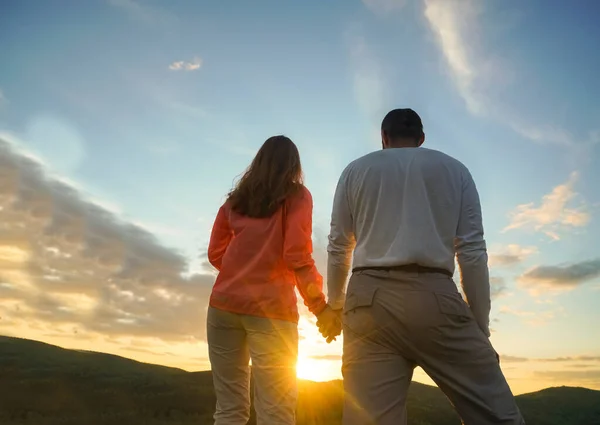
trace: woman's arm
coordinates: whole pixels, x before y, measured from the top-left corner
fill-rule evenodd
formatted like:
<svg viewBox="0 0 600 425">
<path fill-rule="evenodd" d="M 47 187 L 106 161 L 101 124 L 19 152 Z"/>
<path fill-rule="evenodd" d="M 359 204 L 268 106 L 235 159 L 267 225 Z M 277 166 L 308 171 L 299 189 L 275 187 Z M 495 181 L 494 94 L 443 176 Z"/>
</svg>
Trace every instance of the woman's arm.
<svg viewBox="0 0 600 425">
<path fill-rule="evenodd" d="M 312 254 L 313 250 L 312 241 L 312 217 L 313 203 L 311 193 L 304 187 L 299 195 L 294 196 L 288 201 L 285 222 L 285 235 L 283 257 L 289 269 L 294 271 L 296 279 L 296 285 L 306 305 L 313 314 L 318 315 L 325 309 L 326 305 L 325 297 L 323 293 L 323 279 L 316 267 Z"/>
<path fill-rule="evenodd" d="M 224 204 L 219 210 L 212 229 L 208 250 L 208 260 L 216 269 L 220 271 L 222 263 L 222 259 L 233 236 L 232 228 L 231 229 Z"/>
</svg>

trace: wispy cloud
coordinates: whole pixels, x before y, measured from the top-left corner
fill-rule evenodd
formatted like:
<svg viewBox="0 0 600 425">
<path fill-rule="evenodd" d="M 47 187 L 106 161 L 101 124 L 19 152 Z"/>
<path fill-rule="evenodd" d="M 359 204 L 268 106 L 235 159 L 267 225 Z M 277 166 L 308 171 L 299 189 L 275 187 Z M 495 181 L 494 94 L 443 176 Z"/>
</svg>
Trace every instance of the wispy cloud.
<svg viewBox="0 0 600 425">
<path fill-rule="evenodd" d="M 566 227 L 581 227 L 587 225 L 590 220 L 590 215 L 587 211 L 587 207 L 584 201 L 581 201 L 577 207 L 570 207 L 571 203 L 578 195 L 574 188 L 579 176 L 578 172 L 573 172 L 566 183 L 557 186 L 549 193 L 543 196 L 541 203 L 538 207 L 533 203 L 519 205 L 510 215 L 511 220 L 509 225 L 505 227 L 504 231 L 520 228 L 532 228 L 536 231 L 540 231 L 555 240 L 560 239 L 559 231 Z"/>
<path fill-rule="evenodd" d="M 451 74 L 459 92 L 465 101 L 468 108 L 472 113 L 481 114 L 486 113 L 487 103 L 482 92 L 478 89 L 478 85 L 483 77 L 482 72 L 475 64 L 475 52 L 468 40 L 474 40 L 478 38 L 472 36 L 478 29 L 479 2 L 472 0 L 467 0 L 459 2 L 450 2 L 442 0 L 425 0 L 424 14 L 432 30 L 436 36 L 442 52 L 450 68 Z M 466 36 L 471 33 L 471 38 Z"/>
<path fill-rule="evenodd" d="M 310 358 L 317 360 L 336 361 L 342 360 L 341 359 L 341 354 L 325 354 L 321 355 L 311 355 Z"/>
<path fill-rule="evenodd" d="M 0 90 L 0 109 L 4 107 L 8 104 L 8 100 L 1 89 Z"/>
<path fill-rule="evenodd" d="M 502 355 L 504 356 L 501 356 L 501 361 L 504 363 L 520 363 L 527 362 L 531 359 L 524 357 L 506 355 Z"/>
<path fill-rule="evenodd" d="M 490 295 L 492 300 L 496 299 L 506 294 L 507 286 L 504 278 L 500 277 L 490 277 L 490 289 L 491 291 Z"/>
<path fill-rule="evenodd" d="M 587 370 L 583 371 L 579 370 L 543 371 L 535 371 L 533 377 L 551 380 L 558 382 L 562 385 L 574 383 L 579 386 L 583 385 L 591 387 L 596 387 L 600 386 L 600 369 L 593 370 Z"/>
<path fill-rule="evenodd" d="M 178 61 L 174 62 L 169 65 L 169 69 L 175 71 L 195 71 L 199 69 L 202 65 L 202 61 L 200 57 L 195 57 L 191 62 L 183 61 Z"/>
<path fill-rule="evenodd" d="M 492 118 L 511 128 L 521 136 L 534 142 L 558 145 L 586 145 L 594 144 L 593 131 L 587 141 L 579 140 L 568 130 L 543 123 L 532 123 L 521 115 L 514 112 L 514 106 L 501 101 L 498 95 L 499 88 L 509 86 L 515 77 L 509 65 L 499 57 L 492 54 L 482 46 L 483 34 L 480 18 L 485 2 L 474 0 L 451 1 L 445 0 L 424 0 L 424 14 L 431 30 L 435 35 L 458 92 L 463 99 L 469 111 L 476 115 Z"/>
<path fill-rule="evenodd" d="M 523 246 L 516 244 L 510 244 L 498 250 L 490 253 L 489 258 L 489 267 L 503 267 L 512 266 L 521 263 L 530 256 L 538 252 L 537 248 L 533 246 Z"/>
<path fill-rule="evenodd" d="M 527 271 L 517 279 L 518 283 L 524 288 L 528 289 L 532 294 L 539 294 L 545 292 L 559 292 L 571 290 L 586 282 L 588 282 L 600 277 L 600 258 L 572 264 L 555 266 L 538 266 Z"/>
<path fill-rule="evenodd" d="M 588 363 L 600 363 L 600 356 L 589 355 L 569 356 L 549 358 L 534 358 L 514 356 L 506 355 L 508 356 L 502 356 L 501 360 L 504 362 L 518 363 L 527 362 L 557 363 L 567 363 L 571 362 Z"/>
<path fill-rule="evenodd" d="M 386 81 L 381 64 L 364 36 L 361 32 L 355 29 L 346 34 L 348 40 L 353 83 L 353 88 L 354 96 L 359 107 L 365 116 L 373 124 L 369 135 L 379 140 L 380 136 L 379 131 L 379 124 L 386 111 L 386 106 L 389 102 L 388 96 L 389 90 L 386 90 Z"/>
<path fill-rule="evenodd" d="M 547 362 L 555 362 L 553 363 L 560 362 L 600 362 L 600 356 L 579 355 L 581 356 L 575 356 L 559 357 L 542 359 L 538 359 L 538 361 Z"/>
<path fill-rule="evenodd" d="M 521 310 L 507 306 L 502 306 L 500 309 L 500 313 L 505 314 L 509 314 L 521 318 L 524 323 L 533 326 L 542 326 L 553 320 L 559 316 L 564 314 L 564 308 L 560 306 L 550 310 L 538 311 Z"/>
</svg>

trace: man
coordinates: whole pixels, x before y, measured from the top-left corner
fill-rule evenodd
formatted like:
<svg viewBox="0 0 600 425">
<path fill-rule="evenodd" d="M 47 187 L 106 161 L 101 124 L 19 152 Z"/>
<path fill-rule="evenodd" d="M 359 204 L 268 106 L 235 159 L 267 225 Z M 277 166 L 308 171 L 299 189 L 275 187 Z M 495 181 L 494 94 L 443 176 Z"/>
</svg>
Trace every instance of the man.
<svg viewBox="0 0 600 425">
<path fill-rule="evenodd" d="M 414 368 L 419 365 L 437 384 L 453 404 L 465 425 L 525 425 L 498 362 L 498 357 L 489 340 L 490 285 L 479 195 L 468 169 L 456 159 L 437 151 L 420 147 L 425 139 L 420 117 L 412 109 L 397 109 L 388 113 L 382 122 L 381 133 L 383 150 L 371 153 L 351 163 L 342 173 L 335 193 L 328 247 L 328 302 L 334 310 L 344 308 L 342 319 L 344 336 L 343 371 L 345 394 L 343 425 L 390 425 L 407 424 L 406 399 Z M 339 326 L 334 318 L 319 324 L 323 334 L 330 337 L 339 334 Z M 461 272 L 461 283 L 466 299 L 466 304 L 452 279 L 455 255 Z M 346 295 L 344 289 L 352 262 L 353 268 Z"/>
</svg>

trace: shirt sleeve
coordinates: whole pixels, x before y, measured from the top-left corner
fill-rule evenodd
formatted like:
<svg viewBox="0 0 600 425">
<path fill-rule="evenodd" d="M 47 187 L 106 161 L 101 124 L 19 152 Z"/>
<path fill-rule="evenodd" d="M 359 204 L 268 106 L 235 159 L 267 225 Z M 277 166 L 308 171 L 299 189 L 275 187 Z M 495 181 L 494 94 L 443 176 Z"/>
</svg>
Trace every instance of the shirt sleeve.
<svg viewBox="0 0 600 425">
<path fill-rule="evenodd" d="M 468 304 L 478 324 L 484 333 L 489 337 L 489 316 L 491 307 L 489 274 L 488 265 L 488 258 L 482 220 L 482 215 L 479 195 L 471 174 L 467 171 L 463 178 L 461 211 L 455 241 L 455 249 L 461 277 L 461 285 Z"/>
<path fill-rule="evenodd" d="M 352 253 L 356 243 L 354 234 L 352 216 L 347 191 L 347 169 L 342 174 L 338 182 L 334 197 L 331 219 L 328 247 L 327 286 L 328 288 L 328 304 L 335 310 L 343 308 L 345 300 L 345 293 L 347 280 L 351 265 L 352 259 Z"/>
<path fill-rule="evenodd" d="M 208 260 L 217 270 L 221 271 L 222 260 L 225 253 L 233 236 L 233 232 L 230 226 L 225 206 L 221 206 L 219 210 L 212 228 L 208 251 Z"/>
<path fill-rule="evenodd" d="M 295 196 L 287 202 L 285 222 L 285 235 L 283 256 L 286 264 L 289 269 L 294 271 L 296 279 L 296 285 L 305 304 L 311 312 L 316 315 L 323 311 L 326 306 L 325 297 L 323 293 L 323 278 L 317 269 L 312 255 L 313 251 L 312 238 L 312 219 L 313 203 L 311 193 L 305 187 L 300 195 Z"/>
</svg>

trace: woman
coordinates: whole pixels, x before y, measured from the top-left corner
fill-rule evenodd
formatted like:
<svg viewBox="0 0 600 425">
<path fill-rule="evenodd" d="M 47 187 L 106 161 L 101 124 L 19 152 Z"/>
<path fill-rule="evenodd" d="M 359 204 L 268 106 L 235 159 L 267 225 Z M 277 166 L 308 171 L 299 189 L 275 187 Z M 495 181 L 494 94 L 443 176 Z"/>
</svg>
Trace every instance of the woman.
<svg viewBox="0 0 600 425">
<path fill-rule="evenodd" d="M 258 425 L 295 425 L 296 393 L 296 365 L 298 346 L 298 315 L 295 291 L 297 286 L 307 308 L 322 321 L 332 320 L 330 315 L 336 315 L 326 304 L 322 289 L 322 277 L 316 269 L 312 255 L 312 196 L 302 183 L 302 170 L 297 147 L 288 137 L 276 136 L 268 139 L 260 149 L 250 166 L 219 211 L 214 224 L 208 251 L 209 262 L 219 271 L 211 296 L 207 320 L 207 333 L 210 359 L 217 402 L 214 425 L 246 425 L 250 414 L 250 372 L 248 364 L 251 359 L 255 388 L 255 407 Z"/>
</svg>

